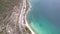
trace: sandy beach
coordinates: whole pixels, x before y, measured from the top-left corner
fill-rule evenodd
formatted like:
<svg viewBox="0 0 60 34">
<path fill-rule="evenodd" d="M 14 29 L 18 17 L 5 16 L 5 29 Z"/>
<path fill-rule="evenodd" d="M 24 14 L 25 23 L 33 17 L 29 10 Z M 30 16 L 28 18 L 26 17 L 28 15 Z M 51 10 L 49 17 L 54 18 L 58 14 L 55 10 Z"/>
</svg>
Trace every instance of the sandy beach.
<svg viewBox="0 0 60 34">
<path fill-rule="evenodd" d="M 27 15 L 29 11 L 30 11 L 32 6 L 31 5 L 29 1 L 30 0 L 24 0 L 23 5 L 23 7 L 21 11 L 20 17 L 19 26 L 23 25 L 21 26 L 25 27 L 24 26 L 28 28 L 31 32 L 32 34 L 36 34 L 32 29 L 28 23 L 27 19 Z M 21 28 L 20 26 L 21 30 L 23 29 Z M 24 21 L 25 21 L 25 22 L 24 23 Z M 22 23 L 21 24 L 21 22 L 22 22 Z"/>
<path fill-rule="evenodd" d="M 32 7 L 29 1 L 30 0 L 27 0 L 27 3 L 29 3 L 29 7 L 27 11 L 25 16 L 25 20 L 26 24 L 25 24 L 29 29 L 32 33 L 32 34 L 36 34 L 32 29 L 27 20 L 27 15 L 29 11 L 30 11 Z M 27 9 L 27 8 L 26 7 L 26 9 Z"/>
</svg>

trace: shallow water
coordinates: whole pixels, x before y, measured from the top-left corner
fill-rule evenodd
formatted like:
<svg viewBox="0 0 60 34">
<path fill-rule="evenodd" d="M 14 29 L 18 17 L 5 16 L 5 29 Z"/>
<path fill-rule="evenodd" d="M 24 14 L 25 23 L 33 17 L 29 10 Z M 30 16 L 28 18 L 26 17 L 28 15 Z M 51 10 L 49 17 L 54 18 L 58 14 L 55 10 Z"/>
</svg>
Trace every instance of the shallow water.
<svg viewBox="0 0 60 34">
<path fill-rule="evenodd" d="M 39 34 L 60 34 L 60 0 L 38 0 L 34 1 L 36 0 L 31 0 L 32 8 L 30 13 L 28 13 L 28 20 L 32 28 Z"/>
</svg>

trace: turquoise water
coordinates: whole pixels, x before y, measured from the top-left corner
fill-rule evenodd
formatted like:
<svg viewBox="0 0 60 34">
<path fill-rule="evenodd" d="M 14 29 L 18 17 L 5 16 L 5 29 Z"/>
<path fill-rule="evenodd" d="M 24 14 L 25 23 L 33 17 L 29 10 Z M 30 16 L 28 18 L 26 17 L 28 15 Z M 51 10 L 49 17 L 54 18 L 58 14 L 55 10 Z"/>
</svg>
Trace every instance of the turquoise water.
<svg viewBox="0 0 60 34">
<path fill-rule="evenodd" d="M 31 0 L 32 7 L 31 12 L 28 13 L 28 19 L 29 23 L 33 29 L 38 33 L 36 34 L 60 34 L 60 0 L 38 0 L 34 1 L 36 0 Z"/>
</svg>

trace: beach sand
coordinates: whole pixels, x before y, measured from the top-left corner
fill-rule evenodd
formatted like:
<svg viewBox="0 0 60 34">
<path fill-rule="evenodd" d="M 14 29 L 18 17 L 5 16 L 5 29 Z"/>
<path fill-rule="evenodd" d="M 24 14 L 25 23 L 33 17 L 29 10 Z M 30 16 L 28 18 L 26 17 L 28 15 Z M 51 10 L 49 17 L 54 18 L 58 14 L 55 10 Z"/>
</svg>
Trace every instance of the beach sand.
<svg viewBox="0 0 60 34">
<path fill-rule="evenodd" d="M 23 24 L 22 22 L 23 27 L 27 27 L 31 32 L 31 34 L 36 34 L 36 33 L 29 24 L 27 20 L 27 15 L 29 11 L 30 11 L 32 6 L 31 5 L 29 1 L 30 0 L 26 0 L 26 6 L 24 7 L 25 9 L 23 15 Z"/>
<path fill-rule="evenodd" d="M 27 20 L 27 15 L 29 11 L 30 11 L 32 7 L 29 1 L 30 0 L 26 0 L 26 8 L 25 19 L 25 23 L 27 24 L 25 24 L 28 29 L 33 33 L 31 34 L 36 34 L 36 33 L 31 26 L 30 26 L 28 21 Z"/>
</svg>

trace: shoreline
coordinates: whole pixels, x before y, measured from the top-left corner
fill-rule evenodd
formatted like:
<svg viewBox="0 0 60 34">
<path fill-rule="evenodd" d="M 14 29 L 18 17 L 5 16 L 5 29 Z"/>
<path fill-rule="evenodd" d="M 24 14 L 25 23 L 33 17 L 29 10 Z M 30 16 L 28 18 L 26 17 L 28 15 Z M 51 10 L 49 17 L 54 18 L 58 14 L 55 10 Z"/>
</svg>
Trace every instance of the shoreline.
<svg viewBox="0 0 60 34">
<path fill-rule="evenodd" d="M 22 33 L 23 34 L 23 31 L 22 31 L 25 27 L 29 28 L 27 29 L 30 30 L 32 34 L 36 34 L 36 33 L 33 29 L 29 24 L 27 20 L 27 17 L 28 11 L 29 13 L 32 7 L 29 0 L 24 0 L 23 3 L 22 9 L 19 17 L 19 27 Z M 23 28 L 20 27 L 24 26 L 23 27 Z"/>
<path fill-rule="evenodd" d="M 28 1 L 30 0 L 25 0 L 29 3 L 29 7 L 26 13 L 25 18 L 25 23 L 27 24 L 25 24 L 28 29 L 33 33 L 31 34 L 36 34 L 36 33 L 33 29 L 29 24 L 27 20 L 27 15 L 30 11 L 32 7 L 30 2 Z"/>
</svg>

